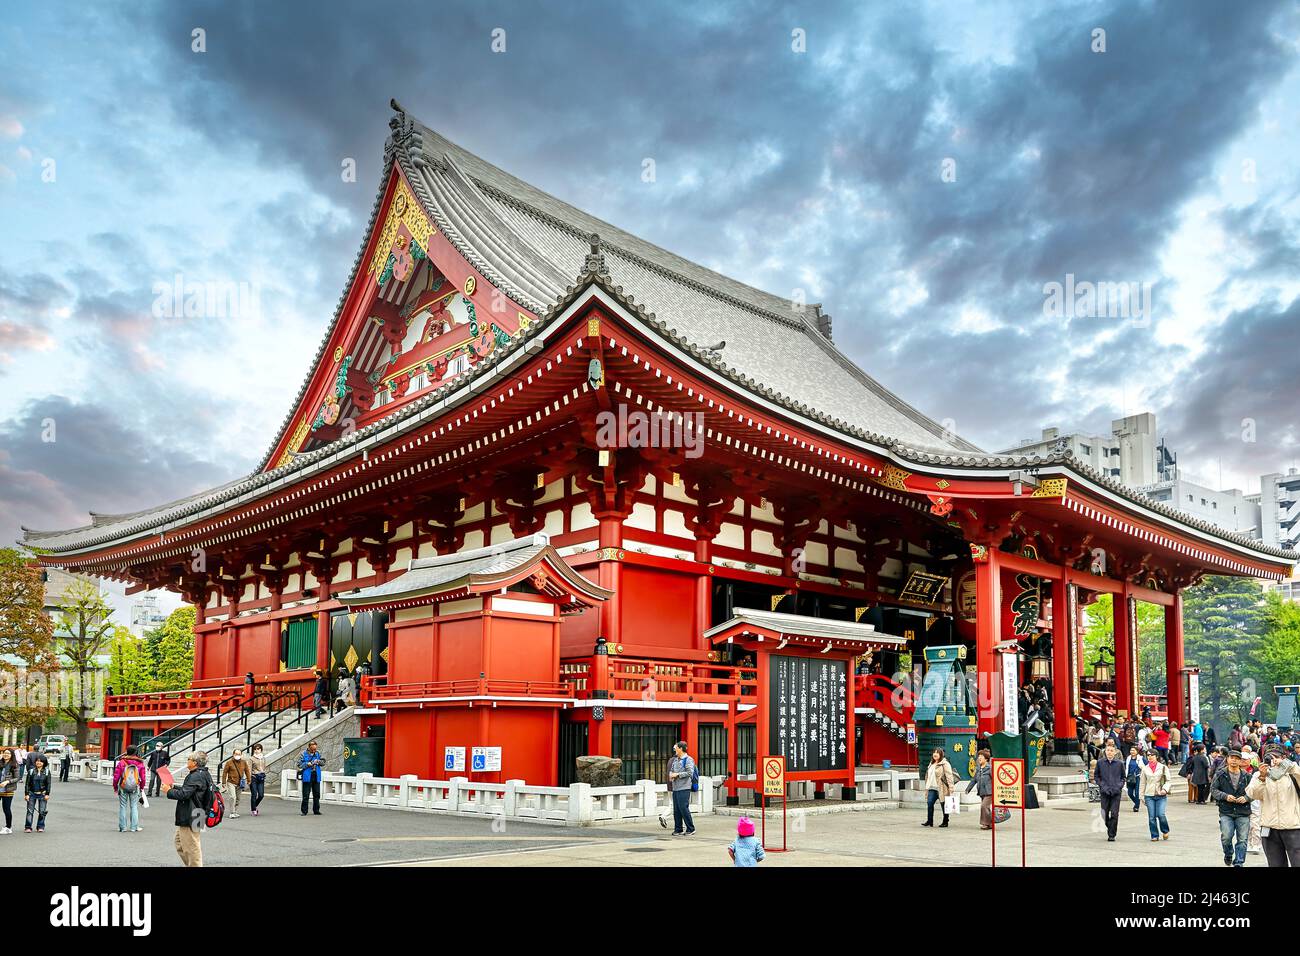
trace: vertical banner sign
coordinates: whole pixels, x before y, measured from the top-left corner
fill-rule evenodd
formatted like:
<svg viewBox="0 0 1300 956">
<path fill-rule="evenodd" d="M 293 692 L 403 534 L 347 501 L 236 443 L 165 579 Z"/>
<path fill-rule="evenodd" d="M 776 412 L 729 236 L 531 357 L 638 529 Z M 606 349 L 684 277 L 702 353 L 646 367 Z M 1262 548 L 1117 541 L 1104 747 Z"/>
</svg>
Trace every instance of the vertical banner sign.
<svg viewBox="0 0 1300 956">
<path fill-rule="evenodd" d="M 1079 716 L 1081 706 L 1081 689 L 1079 657 L 1078 598 L 1078 586 L 1070 582 L 1067 587 L 1068 603 L 1068 630 L 1067 637 L 1071 686 L 1071 716 Z"/>
<path fill-rule="evenodd" d="M 1016 735 L 1020 732 L 1018 720 L 1018 672 L 1019 666 L 1017 653 L 1002 653 L 1002 677 L 1003 691 L 1004 731 L 1009 734 Z"/>
<path fill-rule="evenodd" d="M 1130 670 L 1130 677 L 1132 700 L 1132 709 L 1135 714 L 1141 714 L 1141 709 L 1139 693 L 1138 654 L 1138 635 L 1136 613 L 1136 598 L 1130 595 L 1127 599 L 1128 630 L 1129 634 Z"/>
<path fill-rule="evenodd" d="M 772 655 L 770 671 L 770 693 L 769 738 L 773 755 L 784 757 L 786 772 L 837 770 L 846 769 L 848 756 L 847 725 L 847 665 L 846 661 Z"/>
<path fill-rule="evenodd" d="M 1199 673 L 1193 672 L 1188 675 L 1188 682 L 1189 704 L 1187 719 L 1198 722 L 1200 721 Z"/>
</svg>

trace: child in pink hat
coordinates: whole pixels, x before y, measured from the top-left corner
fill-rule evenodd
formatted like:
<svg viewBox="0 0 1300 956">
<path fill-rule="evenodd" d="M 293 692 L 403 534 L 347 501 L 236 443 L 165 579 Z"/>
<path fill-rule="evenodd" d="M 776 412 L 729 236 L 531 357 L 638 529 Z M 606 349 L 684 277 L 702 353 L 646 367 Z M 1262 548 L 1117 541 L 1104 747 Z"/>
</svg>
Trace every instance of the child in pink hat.
<svg viewBox="0 0 1300 956">
<path fill-rule="evenodd" d="M 737 826 L 737 839 L 728 846 L 728 851 L 731 856 L 736 867 L 754 867 L 765 858 L 765 852 L 761 843 L 755 836 L 755 829 L 753 821 L 747 817 L 740 817 Z"/>
</svg>

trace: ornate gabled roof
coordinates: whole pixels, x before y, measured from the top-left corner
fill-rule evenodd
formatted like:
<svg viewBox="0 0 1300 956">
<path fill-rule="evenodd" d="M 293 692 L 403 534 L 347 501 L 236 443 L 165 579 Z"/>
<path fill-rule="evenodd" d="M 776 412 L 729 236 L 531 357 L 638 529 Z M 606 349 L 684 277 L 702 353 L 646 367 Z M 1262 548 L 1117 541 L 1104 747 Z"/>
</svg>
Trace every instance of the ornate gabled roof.
<svg viewBox="0 0 1300 956">
<path fill-rule="evenodd" d="M 894 647 L 906 645 L 906 638 L 876 631 L 874 625 L 862 623 L 740 607 L 733 609 L 733 618 L 706 631 L 703 636 L 715 643 L 725 640 L 730 634 L 747 626 L 793 638 L 821 641 L 859 642 L 865 646 Z"/>
<path fill-rule="evenodd" d="M 411 560 L 407 570 L 385 583 L 335 595 L 338 600 L 349 607 L 372 607 L 427 604 L 468 594 L 499 590 L 537 568 L 544 568 L 556 579 L 543 585 L 547 591 L 565 592 L 565 610 L 572 611 L 609 599 L 614 594 L 573 570 L 550 544 L 548 535 L 540 533 L 502 544 L 441 556 Z"/>
<path fill-rule="evenodd" d="M 460 253 L 499 288 L 540 315 L 548 310 L 573 276 L 582 273 L 594 234 L 610 271 L 627 295 L 654 309 L 663 325 L 696 349 L 723 341 L 727 362 L 742 379 L 864 431 L 940 450 L 978 452 L 978 447 L 952 434 L 869 377 L 816 328 L 821 309 L 767 293 L 705 268 L 582 211 L 501 170 L 413 119 L 396 102 L 389 151 L 428 213 Z"/>
</svg>

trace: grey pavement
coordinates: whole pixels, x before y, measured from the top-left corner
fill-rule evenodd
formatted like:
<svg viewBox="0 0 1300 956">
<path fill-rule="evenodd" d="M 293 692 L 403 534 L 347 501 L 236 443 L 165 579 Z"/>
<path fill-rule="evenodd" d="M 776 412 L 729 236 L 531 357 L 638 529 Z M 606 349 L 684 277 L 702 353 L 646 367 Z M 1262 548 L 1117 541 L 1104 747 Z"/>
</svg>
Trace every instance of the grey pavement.
<svg viewBox="0 0 1300 956">
<path fill-rule="evenodd" d="M 241 801 L 241 815 L 203 833 L 204 866 L 330 866 L 369 865 L 509 851 L 522 853 L 542 847 L 572 846 L 588 840 L 617 838 L 618 834 L 523 823 L 498 824 L 495 832 L 490 820 L 324 805 L 320 816 L 302 816 L 297 803 L 268 796 L 256 818 L 246 811 L 246 795 Z M 67 782 L 54 788 L 45 834 L 22 833 L 24 806 L 19 799 L 14 800 L 15 833 L 0 837 L 0 866 L 59 865 L 96 866 L 179 866 L 173 845 L 175 802 L 152 797 L 149 809 L 140 811 L 140 833 L 121 833 L 117 831 L 118 799 L 108 785 L 90 782 Z"/>
<path fill-rule="evenodd" d="M 684 866 L 729 866 L 725 847 L 734 836 L 736 819 L 724 816 L 700 817 L 696 836 L 673 839 L 654 822 L 579 829 L 409 812 L 324 805 L 322 816 L 301 816 L 297 804 L 274 797 L 265 800 L 261 817 L 244 813 L 203 834 L 206 866 L 343 866 L 397 864 L 433 866 Z M 978 830 L 978 813 L 961 812 L 948 830 L 920 828 L 924 809 L 867 807 L 845 812 L 791 816 L 788 855 L 771 854 L 764 866 L 989 866 L 991 834 Z M 1028 861 L 1031 866 L 1223 867 L 1215 807 L 1188 805 L 1180 796 L 1169 803 L 1172 839 L 1151 844 L 1144 812 L 1122 811 L 1118 842 L 1107 843 L 1096 804 L 1064 802 L 1028 812 Z M 110 788 L 98 783 L 67 783 L 56 788 L 45 835 L 18 833 L 0 838 L 0 865 L 178 866 L 173 847 L 173 802 L 156 798 L 141 816 L 144 832 L 125 835 L 117 832 L 117 801 Z M 998 865 L 1019 865 L 1019 816 L 998 833 Z M 1262 856 L 1248 856 L 1248 867 L 1264 866 Z M 770 815 L 772 831 L 780 826 Z"/>
</svg>

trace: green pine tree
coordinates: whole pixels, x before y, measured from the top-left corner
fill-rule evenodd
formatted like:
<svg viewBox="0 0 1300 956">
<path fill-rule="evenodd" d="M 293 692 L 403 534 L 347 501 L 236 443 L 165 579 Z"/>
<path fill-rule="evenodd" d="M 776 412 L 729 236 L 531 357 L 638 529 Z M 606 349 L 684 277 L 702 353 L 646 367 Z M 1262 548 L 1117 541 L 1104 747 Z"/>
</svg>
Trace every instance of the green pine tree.
<svg viewBox="0 0 1300 956">
<path fill-rule="evenodd" d="M 1247 578 L 1212 576 L 1184 592 L 1184 634 L 1186 663 L 1200 667 L 1202 714 L 1198 718 L 1208 718 L 1218 730 L 1246 718 L 1262 677 L 1261 655 L 1264 629 L 1264 603 L 1262 589 L 1257 581 Z"/>
<path fill-rule="evenodd" d="M 196 612 L 192 606 L 184 606 L 172 612 L 158 630 L 160 635 L 157 644 L 157 667 L 155 671 L 159 690 L 180 690 L 188 687 L 193 679 Z"/>
</svg>

